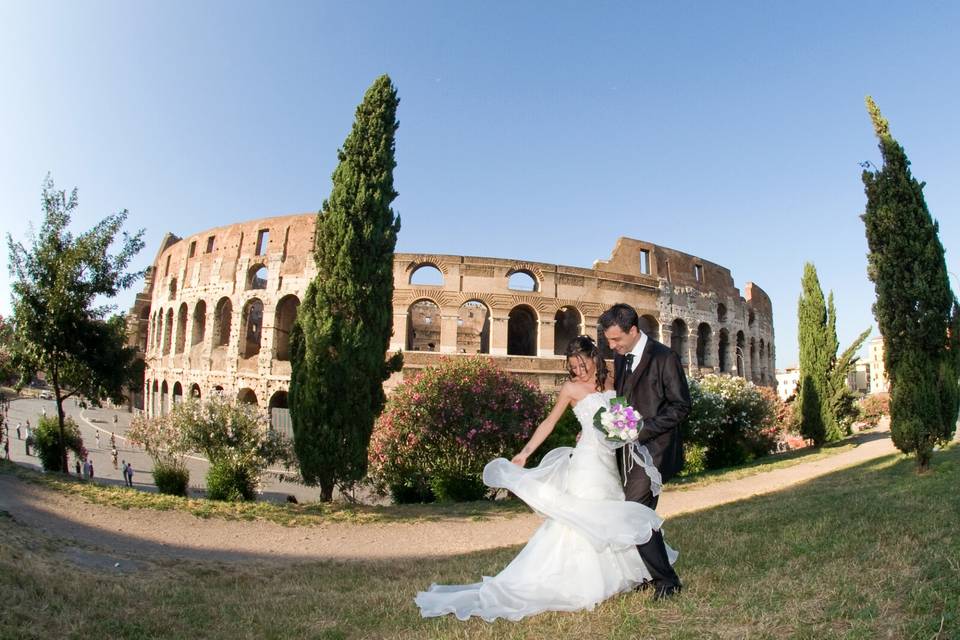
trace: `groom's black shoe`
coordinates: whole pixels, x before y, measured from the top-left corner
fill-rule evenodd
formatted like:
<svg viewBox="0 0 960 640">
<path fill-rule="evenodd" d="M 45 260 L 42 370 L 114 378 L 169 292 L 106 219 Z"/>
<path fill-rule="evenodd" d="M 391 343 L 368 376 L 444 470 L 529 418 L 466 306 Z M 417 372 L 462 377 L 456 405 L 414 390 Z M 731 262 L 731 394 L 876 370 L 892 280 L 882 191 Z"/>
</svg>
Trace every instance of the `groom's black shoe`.
<svg viewBox="0 0 960 640">
<path fill-rule="evenodd" d="M 636 585 L 633 590 L 636 592 L 643 592 L 653 588 L 654 584 L 651 580 L 646 580 Z"/>
<path fill-rule="evenodd" d="M 683 587 L 679 584 L 674 585 L 658 584 L 654 588 L 653 600 L 658 601 L 667 599 L 679 594 Z"/>
</svg>

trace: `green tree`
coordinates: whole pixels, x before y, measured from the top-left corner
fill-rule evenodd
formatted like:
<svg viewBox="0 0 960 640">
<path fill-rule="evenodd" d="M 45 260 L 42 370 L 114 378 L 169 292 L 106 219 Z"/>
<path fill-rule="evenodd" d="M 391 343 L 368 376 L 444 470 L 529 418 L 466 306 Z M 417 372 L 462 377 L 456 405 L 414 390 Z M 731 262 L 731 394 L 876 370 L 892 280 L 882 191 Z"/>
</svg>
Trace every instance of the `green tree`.
<svg viewBox="0 0 960 640">
<path fill-rule="evenodd" d="M 866 105 L 878 139 L 883 162 L 882 169 L 865 169 L 862 174 L 867 201 L 863 219 L 869 248 L 868 277 L 874 282 L 877 299 L 872 308 L 885 344 L 885 365 L 891 388 L 891 427 L 894 444 L 904 453 L 915 453 L 918 471 L 927 469 L 935 444 L 949 439 L 954 432 L 958 411 L 958 394 L 957 303 L 950 286 L 938 226 L 929 213 L 923 194 L 924 185 L 912 176 L 904 149 L 890 134 L 889 125 L 872 99 L 868 95 Z"/>
<path fill-rule="evenodd" d="M 829 410 L 840 431 L 849 435 L 854 420 L 858 418 L 860 414 L 855 394 L 851 391 L 847 383 L 848 376 L 859 359 L 857 353 L 870 334 L 872 329 L 868 328 L 859 335 L 854 341 L 840 356 L 835 358 L 830 370 L 828 378 L 829 398 Z M 835 312 L 830 304 L 831 319 Z"/>
<path fill-rule="evenodd" d="M 8 383 L 12 380 L 15 374 L 15 370 L 13 364 L 13 325 L 0 314 L 0 384 Z"/>
<path fill-rule="evenodd" d="M 136 349 L 126 346 L 126 333 L 123 317 L 105 318 L 113 307 L 96 304 L 99 298 L 109 298 L 131 285 L 143 272 L 125 272 L 131 260 L 143 246 L 143 229 L 131 236 L 124 232 L 118 253 L 112 255 L 108 252 L 128 215 L 126 210 L 108 216 L 88 231 L 76 236 L 68 231 L 71 215 L 78 205 L 76 189 L 67 197 L 64 191 L 57 191 L 49 174 L 43 183 L 42 198 L 44 220 L 38 235 L 31 232 L 29 249 L 7 235 L 10 258 L 9 270 L 13 279 L 12 292 L 14 317 L 13 363 L 20 377 L 19 386 L 24 384 L 42 370 L 52 387 L 57 406 L 61 470 L 67 471 L 65 426 L 63 400 L 80 393 L 95 404 L 107 398 L 121 403 L 123 389 L 137 379 L 142 363 L 136 357 Z"/>
<path fill-rule="evenodd" d="M 801 283 L 802 291 L 798 304 L 798 327 L 800 380 L 798 397 L 801 435 L 814 442 L 815 446 L 820 446 L 828 440 L 829 420 L 824 417 L 829 414 L 828 373 L 830 369 L 832 356 L 829 351 L 827 332 L 828 317 L 823 295 L 815 267 L 812 263 L 806 263 Z"/>
<path fill-rule="evenodd" d="M 818 446 L 841 438 L 849 429 L 857 410 L 854 397 L 847 384 L 847 377 L 857 360 L 857 353 L 870 333 L 868 328 L 838 357 L 839 344 L 836 331 L 836 311 L 833 292 L 829 293 L 826 306 L 815 266 L 811 263 L 806 263 L 802 280 L 802 293 L 798 306 L 800 352 L 800 383 L 798 415 L 801 419 L 801 433 Z"/>
<path fill-rule="evenodd" d="M 386 401 L 381 384 L 403 363 L 401 354 L 384 361 L 392 330 L 393 256 L 400 220 L 389 206 L 396 196 L 393 180 L 396 123 L 397 92 L 386 74 L 374 81 L 356 111 L 354 126 L 338 153 L 339 163 L 334 172 L 332 190 L 317 219 L 314 245 L 317 275 L 308 287 L 291 336 L 290 409 L 295 439 L 294 445 L 304 482 L 321 487 L 321 500 L 330 501 L 335 485 L 357 481 L 366 475 L 367 453 L 373 426 Z"/>
</svg>

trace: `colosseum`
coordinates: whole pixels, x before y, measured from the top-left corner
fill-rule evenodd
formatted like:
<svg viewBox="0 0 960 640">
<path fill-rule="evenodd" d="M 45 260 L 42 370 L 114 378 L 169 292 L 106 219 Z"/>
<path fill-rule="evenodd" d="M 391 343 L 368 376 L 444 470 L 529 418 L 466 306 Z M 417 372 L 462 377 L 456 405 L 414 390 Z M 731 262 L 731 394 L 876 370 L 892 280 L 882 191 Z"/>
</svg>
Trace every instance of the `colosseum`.
<svg viewBox="0 0 960 640">
<path fill-rule="evenodd" d="M 609 258 L 586 268 L 509 259 L 435 254 L 394 254 L 394 326 L 390 349 L 404 351 L 404 368 L 384 384 L 389 389 L 405 377 L 442 358 L 483 354 L 496 360 L 501 368 L 536 382 L 545 390 L 555 390 L 566 376 L 562 353 L 569 338 L 584 333 L 597 337 L 598 315 L 615 302 L 627 302 L 639 310 L 646 332 L 675 349 L 692 377 L 715 372 L 743 376 L 760 385 L 774 385 L 774 336 L 771 301 L 762 289 L 748 281 L 741 296 L 728 269 L 700 258 L 639 240 L 620 237 Z M 263 219 L 206 230 L 182 239 L 167 233 L 128 318 L 130 333 L 147 363 L 143 391 L 131 400 L 149 415 L 161 415 L 186 394 L 197 397 L 220 392 L 269 410 L 275 428 L 289 432 L 287 393 L 291 371 L 289 337 L 300 301 L 315 271 L 312 253 L 316 213 Z"/>
</svg>

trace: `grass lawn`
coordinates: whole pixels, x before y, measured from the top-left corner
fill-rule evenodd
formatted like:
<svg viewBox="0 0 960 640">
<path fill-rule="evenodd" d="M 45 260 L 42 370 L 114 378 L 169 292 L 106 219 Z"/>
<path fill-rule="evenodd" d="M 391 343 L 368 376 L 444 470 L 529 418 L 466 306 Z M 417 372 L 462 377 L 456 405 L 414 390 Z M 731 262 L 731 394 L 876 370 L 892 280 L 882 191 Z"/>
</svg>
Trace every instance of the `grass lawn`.
<svg viewBox="0 0 960 640">
<path fill-rule="evenodd" d="M 0 638 L 352 638 L 625 638 L 919 638 L 960 638 L 960 446 L 935 454 L 930 472 L 918 477 L 911 459 L 892 455 L 781 491 L 669 520 L 667 539 L 682 552 L 677 568 L 686 586 L 680 598 L 656 604 L 645 594 L 626 594 L 602 604 L 594 612 L 543 614 L 519 623 L 421 619 L 412 601 L 415 591 L 434 582 L 459 583 L 494 574 L 517 553 L 517 547 L 446 558 L 367 563 L 229 564 L 130 558 L 136 570 L 120 575 L 110 564 L 76 563 L 77 549 L 24 527 L 0 512 Z"/>
</svg>

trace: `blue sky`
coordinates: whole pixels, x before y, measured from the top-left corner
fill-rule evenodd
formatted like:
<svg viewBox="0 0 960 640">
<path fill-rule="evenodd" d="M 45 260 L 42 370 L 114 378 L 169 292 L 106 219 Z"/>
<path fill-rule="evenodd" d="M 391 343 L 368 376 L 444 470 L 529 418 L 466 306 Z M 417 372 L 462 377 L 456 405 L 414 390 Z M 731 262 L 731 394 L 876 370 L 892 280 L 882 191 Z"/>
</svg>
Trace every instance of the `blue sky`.
<svg viewBox="0 0 960 640">
<path fill-rule="evenodd" d="M 390 73 L 400 95 L 395 208 L 403 218 L 397 251 L 484 255 L 583 266 L 608 257 L 618 235 L 628 235 L 688 252 L 729 267 L 739 288 L 753 280 L 770 294 L 774 305 L 778 368 L 796 362 L 796 304 L 804 261 L 815 262 L 824 288 L 835 290 L 842 347 L 872 323 L 873 286 L 865 276 L 864 198 L 858 161 L 879 162 L 879 151 L 862 99 L 873 94 L 912 162 L 940 231 L 950 271 L 960 275 L 960 168 L 958 3 L 548 2 L 54 2 L 0 1 L 0 227 L 22 240 L 28 222 L 40 221 L 40 184 L 49 170 L 60 189 L 79 187 L 78 231 L 117 209 L 129 209 L 128 229 L 145 228 L 147 245 L 135 267 L 149 265 L 165 232 L 181 235 L 246 219 L 317 210 L 328 193 L 337 150 L 350 128 L 355 107 L 376 75 Z M 0 314 L 11 310 L 6 268 L 0 269 Z M 116 301 L 124 309 L 133 301 L 131 290 Z"/>
</svg>

